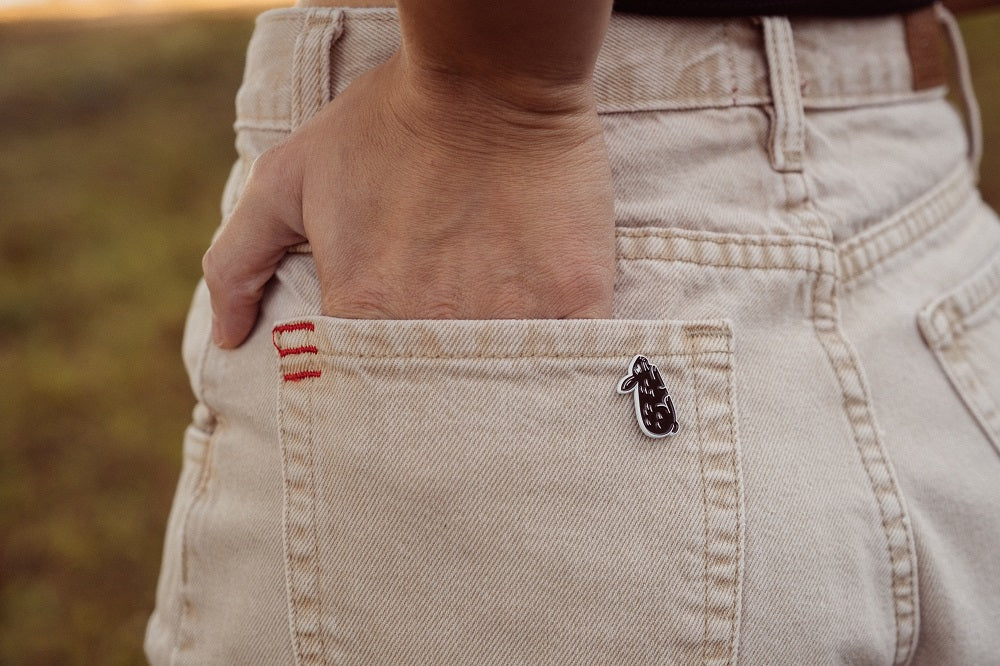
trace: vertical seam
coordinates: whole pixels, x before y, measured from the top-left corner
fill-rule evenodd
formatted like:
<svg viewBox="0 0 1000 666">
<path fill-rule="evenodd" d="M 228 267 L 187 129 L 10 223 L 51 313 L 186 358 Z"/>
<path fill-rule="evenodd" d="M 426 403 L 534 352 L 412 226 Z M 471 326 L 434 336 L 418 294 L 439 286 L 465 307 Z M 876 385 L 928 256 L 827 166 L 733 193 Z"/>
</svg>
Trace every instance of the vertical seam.
<svg viewBox="0 0 1000 666">
<path fill-rule="evenodd" d="M 743 551 L 742 516 L 742 494 L 732 386 L 733 376 L 731 361 L 732 350 L 731 333 L 726 333 L 726 351 L 705 348 L 699 341 L 717 336 L 717 331 L 689 329 L 685 337 L 685 351 L 691 355 L 692 386 L 695 394 L 695 416 L 697 423 L 699 468 L 701 479 L 705 538 L 704 559 L 704 617 L 702 651 L 702 664 L 735 664 L 738 638 L 738 623 Z"/>
<path fill-rule="evenodd" d="M 730 406 L 730 415 L 729 422 L 731 459 L 735 476 L 737 497 L 736 518 L 737 536 L 739 549 L 735 583 L 733 587 L 731 620 L 730 655 L 730 664 L 734 665 L 738 663 L 738 644 L 741 626 L 740 620 L 741 614 L 744 554 L 743 541 L 744 537 L 743 510 L 743 486 L 742 482 L 740 453 L 736 425 L 737 417 L 733 376 L 734 372 L 732 366 L 727 373 L 727 401 Z M 730 340 L 729 358 L 731 363 L 732 355 L 732 340 Z"/>
<path fill-rule="evenodd" d="M 723 39 L 725 51 L 725 57 L 728 68 L 729 77 L 728 86 L 731 96 L 733 106 L 737 106 L 739 89 L 737 76 L 736 72 L 735 57 L 733 53 L 732 37 L 731 33 L 732 29 L 731 20 L 725 20 L 723 23 Z"/>
<path fill-rule="evenodd" d="M 959 325 L 952 320 L 953 316 L 946 307 L 943 311 L 948 321 L 950 342 L 945 346 L 936 341 L 930 345 L 931 350 L 949 381 L 954 387 L 961 402 L 973 417 L 997 452 L 1000 453 L 1000 406 L 989 393 L 981 388 L 984 383 L 975 364 L 970 361 L 969 356 L 961 347 L 958 339 L 965 332 L 958 329 Z"/>
<path fill-rule="evenodd" d="M 190 551 L 189 526 L 195 506 L 200 502 L 207 488 L 208 473 L 214 440 L 220 428 L 216 428 L 206 439 L 198 477 L 180 525 L 181 550 L 180 555 L 181 581 L 178 599 L 180 606 L 175 620 L 173 642 L 170 659 L 171 664 L 176 663 L 189 613 L 191 603 L 188 587 Z M 196 371 L 197 391 L 195 397 L 212 412 L 208 401 L 205 380 L 205 368 L 213 343 L 210 336 L 206 337 L 199 356 Z"/>
<path fill-rule="evenodd" d="M 803 171 L 790 175 L 799 179 L 804 192 L 804 200 L 792 212 L 802 223 L 806 231 L 812 236 L 827 242 L 832 242 L 833 236 L 832 226 L 826 220 L 817 208 L 811 185 L 803 164 Z"/>
<path fill-rule="evenodd" d="M 190 550 L 189 528 L 195 508 L 199 505 L 207 491 L 214 440 L 219 430 L 218 426 L 206 439 L 201 466 L 195 486 L 192 491 L 190 501 L 185 511 L 180 528 L 181 532 L 181 582 L 179 600 L 181 605 L 178 614 L 171 657 L 171 663 L 175 663 L 181 644 L 190 613 L 191 602 L 188 590 Z"/>
<path fill-rule="evenodd" d="M 983 423 L 988 431 L 988 438 L 993 442 L 1000 453 L 1000 434 L 997 429 L 997 416 L 1000 412 L 997 404 L 988 391 L 981 389 L 985 384 L 982 378 L 981 371 L 977 370 L 975 363 L 971 362 L 969 355 L 958 345 L 954 345 L 950 351 L 956 356 L 960 357 L 962 365 L 968 368 L 968 372 L 971 382 L 967 380 L 962 382 L 970 395 L 970 402 L 975 405 L 975 410 L 979 412 Z"/>
<path fill-rule="evenodd" d="M 317 522 L 317 507 L 314 440 L 312 429 L 314 389 L 311 381 L 306 383 L 283 381 L 279 386 L 278 401 L 279 431 L 281 448 L 284 492 L 284 505 L 282 526 L 289 618 L 295 664 L 309 666 L 327 663 L 320 579 Z M 273 338 L 277 350 L 281 351 L 280 337 L 287 332 L 297 332 L 305 337 L 302 347 L 313 347 L 313 328 L 308 322 L 275 327 Z M 285 405 L 288 399 L 283 392 L 304 390 L 304 404 L 298 407 L 306 413 L 288 414 Z M 312 626 L 303 627 L 301 605 L 310 606 Z M 297 421 L 290 427 L 288 418 L 293 418 Z M 307 507 L 302 506 L 303 498 L 309 503 Z M 291 363 L 293 355 L 284 357 Z M 306 548 L 301 547 L 304 539 Z"/>
<path fill-rule="evenodd" d="M 839 329 L 836 312 L 835 277 L 817 274 L 812 289 L 813 310 L 812 317 L 814 330 L 840 385 L 845 412 L 851 427 L 853 437 L 878 508 L 890 566 L 890 582 L 895 628 L 895 640 L 893 661 L 895 665 L 907 664 L 912 659 L 917 632 L 918 605 L 915 549 L 904 503 L 889 460 L 883 446 L 871 408 L 871 396 L 848 342 Z M 852 375 L 861 391 L 861 396 L 852 396 L 846 381 L 847 375 Z M 893 533 L 901 531 L 904 542 L 905 555 L 893 546 Z M 852 414 L 849 405 L 860 400 L 863 405 L 863 415 Z M 875 477 L 876 466 L 881 467 L 887 479 L 881 484 Z M 830 298 L 826 299 L 821 296 L 821 286 L 824 281 L 831 284 L 827 288 Z M 820 301 L 831 310 L 824 315 L 818 315 Z M 900 583 L 900 569 L 903 565 L 907 567 L 905 583 Z M 909 599 L 909 613 L 902 608 L 904 597 Z M 867 438 L 861 435 L 862 425 L 871 432 Z M 890 499 L 895 506 L 889 506 Z"/>
<path fill-rule="evenodd" d="M 290 507 L 290 485 L 288 481 L 288 473 L 286 469 L 287 449 L 285 420 L 288 418 L 282 393 L 287 389 L 282 382 L 277 388 L 276 395 L 276 406 L 279 440 L 279 450 L 281 458 L 282 472 L 282 521 L 281 521 L 283 556 L 285 572 L 286 604 L 290 644 L 292 648 L 293 661 L 296 666 L 300 666 L 301 662 L 298 641 L 297 618 L 294 602 L 294 589 L 289 539 L 290 537 L 288 524 Z"/>
<path fill-rule="evenodd" d="M 692 336 L 688 335 L 685 339 L 686 352 L 691 355 L 692 361 L 691 367 L 695 406 L 698 458 L 702 497 L 703 531 L 704 538 L 703 545 L 703 613 L 703 626 L 702 653 L 701 664 L 708 664 L 709 615 L 709 532 L 707 480 L 705 470 L 703 431 L 703 418 L 701 412 L 701 397 L 703 393 L 700 386 L 700 373 L 697 366 L 697 358 Z"/>
<path fill-rule="evenodd" d="M 320 662 L 324 664 L 328 663 L 325 639 L 323 604 L 320 579 L 322 571 L 320 566 L 317 523 L 317 506 L 318 500 L 316 488 L 315 442 L 313 437 L 312 416 L 314 412 L 314 382 L 307 388 L 309 403 L 309 426 L 307 441 L 309 460 L 310 521 L 312 544 L 312 550 L 314 574 L 312 582 L 314 588 L 313 592 L 316 602 L 317 624 L 316 628 L 320 653 Z"/>
</svg>

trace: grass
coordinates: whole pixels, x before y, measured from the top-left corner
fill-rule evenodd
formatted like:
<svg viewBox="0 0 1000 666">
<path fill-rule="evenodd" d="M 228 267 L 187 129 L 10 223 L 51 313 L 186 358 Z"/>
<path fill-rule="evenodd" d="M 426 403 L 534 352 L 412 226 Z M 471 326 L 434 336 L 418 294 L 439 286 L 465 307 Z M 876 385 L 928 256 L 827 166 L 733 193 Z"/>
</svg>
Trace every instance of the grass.
<svg viewBox="0 0 1000 666">
<path fill-rule="evenodd" d="M 180 464 L 179 440 L 193 403 L 178 355 L 184 315 L 200 270 L 200 257 L 218 220 L 218 200 L 233 157 L 233 100 L 242 72 L 243 52 L 253 26 L 250 16 L 112 24 L 0 25 L 0 229 L 0 366 L 6 379 L 0 414 L 0 664 L 140 664 L 142 634 L 152 604 L 164 526 Z"/>
<path fill-rule="evenodd" d="M 0 664 L 140 664 L 142 632 L 152 604 L 165 522 L 180 465 L 180 440 L 193 403 L 178 355 L 183 322 L 203 251 L 218 220 L 218 201 L 232 158 L 233 98 L 241 76 L 244 48 L 253 26 L 250 16 L 205 16 L 110 23 L 0 25 L 0 357 L 5 384 L 0 402 Z M 1000 11 L 964 20 L 986 124 L 987 151 L 982 186 L 988 200 L 1000 205 L 1000 70 L 994 66 Z"/>
</svg>

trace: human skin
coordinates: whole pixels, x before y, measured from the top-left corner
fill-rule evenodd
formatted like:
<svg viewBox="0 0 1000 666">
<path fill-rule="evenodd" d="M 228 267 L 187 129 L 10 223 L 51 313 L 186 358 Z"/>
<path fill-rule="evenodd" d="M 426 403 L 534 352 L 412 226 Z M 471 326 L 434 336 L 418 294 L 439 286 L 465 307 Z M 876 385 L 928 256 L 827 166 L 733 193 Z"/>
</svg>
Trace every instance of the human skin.
<svg viewBox="0 0 1000 666">
<path fill-rule="evenodd" d="M 213 338 L 223 348 L 237 347 L 253 328 L 264 289 L 288 247 L 308 240 L 313 248 L 325 315 L 369 319 L 462 318 L 589 318 L 610 316 L 614 276 L 614 235 L 611 175 L 592 88 L 592 72 L 611 11 L 611 0 L 510 0 L 488 3 L 477 0 L 403 0 L 398 2 L 403 44 L 389 61 L 363 75 L 293 134 L 255 161 L 241 199 L 202 262 L 214 312 Z"/>
</svg>

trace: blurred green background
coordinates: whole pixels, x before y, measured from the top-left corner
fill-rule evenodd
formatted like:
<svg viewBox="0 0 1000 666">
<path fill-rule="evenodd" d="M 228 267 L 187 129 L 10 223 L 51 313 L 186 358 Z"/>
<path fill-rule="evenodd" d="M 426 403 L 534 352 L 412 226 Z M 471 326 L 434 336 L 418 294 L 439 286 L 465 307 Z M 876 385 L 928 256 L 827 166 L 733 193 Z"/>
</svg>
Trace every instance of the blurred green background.
<svg viewBox="0 0 1000 666">
<path fill-rule="evenodd" d="M 252 26 L 251 15 L 202 15 L 89 22 L 0 24 L 0 369 L 4 383 L 0 399 L 0 664 L 132 664 L 142 662 L 141 640 L 153 599 L 165 523 L 179 469 L 181 436 L 193 404 L 179 355 L 184 316 L 194 284 L 200 276 L 200 258 L 217 223 L 221 189 L 233 158 L 233 103 Z M 1000 47 L 1000 11 L 969 15 L 962 20 L 984 116 L 987 146 L 982 185 L 986 199 L 1000 206 L 1000 70 L 994 63 Z"/>
</svg>

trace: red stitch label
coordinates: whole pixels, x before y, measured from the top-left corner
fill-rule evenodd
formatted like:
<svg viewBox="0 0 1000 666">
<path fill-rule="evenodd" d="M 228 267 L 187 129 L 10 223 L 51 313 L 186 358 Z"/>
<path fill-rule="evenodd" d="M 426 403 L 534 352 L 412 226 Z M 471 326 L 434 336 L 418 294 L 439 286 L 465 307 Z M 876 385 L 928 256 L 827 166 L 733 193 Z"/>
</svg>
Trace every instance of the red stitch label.
<svg viewBox="0 0 1000 666">
<path fill-rule="evenodd" d="M 272 333 L 272 343 L 282 356 L 287 355 L 282 350 L 278 343 L 278 336 L 283 333 L 300 330 L 315 331 L 314 323 L 308 322 L 298 322 L 296 323 L 274 326 Z M 307 353 L 304 351 L 294 352 L 297 353 Z M 303 347 L 301 349 L 305 350 L 307 348 Z"/>
<path fill-rule="evenodd" d="M 281 325 L 274 327 L 274 333 L 281 333 L 299 330 L 305 330 L 314 331 L 315 329 L 314 324 L 310 322 L 299 322 L 290 324 Z"/>
<path fill-rule="evenodd" d="M 284 381 L 289 381 L 296 382 L 306 378 L 320 377 L 322 373 L 317 370 L 310 370 L 306 371 L 302 371 L 293 373 L 288 373 L 283 376 Z"/>
<path fill-rule="evenodd" d="M 314 354 L 318 353 L 317 347 L 312 345 L 290 348 L 278 348 L 279 356 L 282 357 L 292 355 L 309 353 Z"/>
<path fill-rule="evenodd" d="M 275 326 L 272 333 L 272 341 L 281 358 L 292 355 L 307 354 L 318 354 L 318 348 L 314 345 L 303 345 L 295 347 L 281 347 L 278 342 L 278 336 L 283 333 L 302 330 L 309 331 L 315 331 L 314 324 L 306 321 Z M 286 382 L 290 381 L 295 382 L 308 378 L 320 377 L 322 373 L 318 370 L 306 370 L 284 374 L 283 378 Z"/>
</svg>

